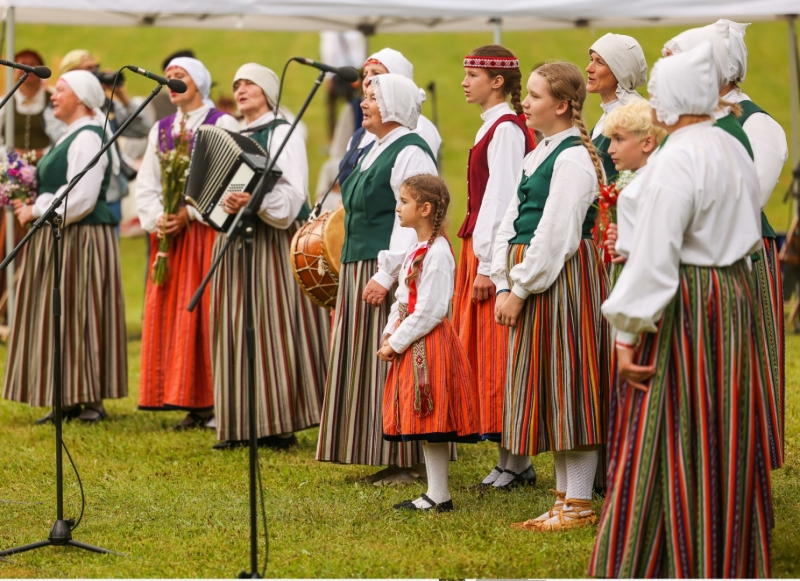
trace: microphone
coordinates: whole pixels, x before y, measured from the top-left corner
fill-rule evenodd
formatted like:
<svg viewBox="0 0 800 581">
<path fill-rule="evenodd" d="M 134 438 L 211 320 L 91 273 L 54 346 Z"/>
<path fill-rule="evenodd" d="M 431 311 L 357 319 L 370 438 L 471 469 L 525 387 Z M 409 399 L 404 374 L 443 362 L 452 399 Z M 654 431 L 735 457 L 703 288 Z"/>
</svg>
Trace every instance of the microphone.
<svg viewBox="0 0 800 581">
<path fill-rule="evenodd" d="M 166 85 L 171 90 L 177 93 L 185 93 L 187 89 L 186 83 L 178 79 L 169 79 L 132 65 L 126 65 L 125 68 L 155 81 L 162 85 Z"/>
<path fill-rule="evenodd" d="M 36 76 L 42 79 L 46 79 L 51 77 L 51 71 L 48 67 L 42 66 L 37 66 L 33 67 L 16 62 L 0 59 L 0 65 L 3 65 L 22 70 L 28 73 L 32 73 Z"/>
<path fill-rule="evenodd" d="M 313 67 L 323 71 L 335 74 L 345 81 L 351 83 L 359 80 L 359 75 L 357 70 L 352 67 L 335 67 L 306 58 L 302 57 L 294 57 L 293 60 L 305 65 Z"/>
</svg>

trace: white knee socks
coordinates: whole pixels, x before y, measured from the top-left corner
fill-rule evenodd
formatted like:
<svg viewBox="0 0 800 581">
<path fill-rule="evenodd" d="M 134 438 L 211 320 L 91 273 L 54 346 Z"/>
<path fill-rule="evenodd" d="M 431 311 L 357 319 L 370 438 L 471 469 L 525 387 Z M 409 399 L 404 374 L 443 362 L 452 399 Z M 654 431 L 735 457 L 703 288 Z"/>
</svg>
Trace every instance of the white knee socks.
<svg viewBox="0 0 800 581">
<path fill-rule="evenodd" d="M 496 487 L 502 487 L 513 481 L 515 476 L 508 471 L 510 471 L 517 475 L 521 474 L 527 470 L 531 465 L 530 458 L 528 455 L 522 455 L 514 454 L 509 452 L 507 461 L 505 467 L 506 472 L 498 476 L 498 477 L 492 485 Z"/>
<path fill-rule="evenodd" d="M 565 451 L 567 480 L 566 499 L 572 499 L 591 500 L 595 475 L 597 467 L 599 453 L 596 449 L 589 451 Z"/>
<path fill-rule="evenodd" d="M 502 473 L 505 468 L 506 467 L 509 455 L 509 451 L 498 444 L 498 449 L 499 455 L 497 465 L 481 483 L 486 485 L 493 484 Z"/>
<path fill-rule="evenodd" d="M 558 492 L 566 493 L 567 487 L 567 475 L 566 452 L 553 452 L 555 469 L 556 485 L 555 487 Z"/>
<path fill-rule="evenodd" d="M 448 443 L 434 443 L 426 442 L 424 446 L 424 452 L 427 469 L 428 487 L 426 495 L 433 501 L 438 504 L 445 502 L 451 499 L 449 488 L 449 464 L 450 452 Z M 424 500 L 420 498 L 412 502 L 419 508 L 429 508 L 429 504 Z"/>
</svg>

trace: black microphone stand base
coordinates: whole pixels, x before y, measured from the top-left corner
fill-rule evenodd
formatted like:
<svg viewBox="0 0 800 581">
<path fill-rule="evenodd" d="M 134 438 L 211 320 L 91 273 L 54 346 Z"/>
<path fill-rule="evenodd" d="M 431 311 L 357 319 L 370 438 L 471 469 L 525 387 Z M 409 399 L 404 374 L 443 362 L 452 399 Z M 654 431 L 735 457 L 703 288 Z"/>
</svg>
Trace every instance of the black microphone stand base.
<svg viewBox="0 0 800 581">
<path fill-rule="evenodd" d="M 260 579 L 262 578 L 260 574 L 259 573 L 241 572 L 238 577 L 240 579 Z"/>
<path fill-rule="evenodd" d="M 54 524 L 47 540 L 35 542 L 30 544 L 8 549 L 0 552 L 0 557 L 4 557 L 48 546 L 71 546 L 97 553 L 110 554 L 114 553 L 113 551 L 77 541 L 73 540 L 71 528 L 72 521 L 62 520 L 57 520 Z"/>
</svg>

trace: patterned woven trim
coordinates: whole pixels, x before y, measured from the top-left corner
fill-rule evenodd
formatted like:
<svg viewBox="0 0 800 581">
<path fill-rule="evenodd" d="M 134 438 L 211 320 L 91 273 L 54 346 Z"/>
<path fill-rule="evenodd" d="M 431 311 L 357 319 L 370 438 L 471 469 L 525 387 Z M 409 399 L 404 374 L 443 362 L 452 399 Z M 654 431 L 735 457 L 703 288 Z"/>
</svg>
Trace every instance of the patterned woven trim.
<svg viewBox="0 0 800 581">
<path fill-rule="evenodd" d="M 474 56 L 468 55 L 464 57 L 464 68 L 476 68 L 499 69 L 519 69 L 519 61 L 517 57 L 494 57 Z"/>
<path fill-rule="evenodd" d="M 372 64 L 376 65 L 385 66 L 382 62 L 377 59 L 371 58 L 366 61 L 365 62 L 363 66 L 365 67 Z"/>
<path fill-rule="evenodd" d="M 431 391 L 428 369 L 428 363 L 425 345 L 425 338 L 424 336 L 412 343 L 412 349 L 414 376 L 414 412 L 421 417 L 425 417 L 433 413 L 434 406 Z M 409 316 L 408 305 L 403 303 L 398 303 L 401 322 Z M 399 408 L 399 403 L 397 403 L 395 408 Z M 399 369 L 397 375 L 399 378 Z"/>
</svg>

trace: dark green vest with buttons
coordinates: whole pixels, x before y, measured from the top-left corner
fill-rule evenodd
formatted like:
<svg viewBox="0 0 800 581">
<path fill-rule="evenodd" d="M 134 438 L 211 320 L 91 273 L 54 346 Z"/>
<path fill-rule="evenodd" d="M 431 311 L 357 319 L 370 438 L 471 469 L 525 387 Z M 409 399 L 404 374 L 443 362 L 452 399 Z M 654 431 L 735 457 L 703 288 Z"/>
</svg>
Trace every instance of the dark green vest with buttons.
<svg viewBox="0 0 800 581">
<path fill-rule="evenodd" d="M 509 244 L 530 244 L 536 230 L 542 217 L 545 205 L 550 193 L 550 185 L 556 160 L 561 153 L 571 147 L 582 146 L 581 137 L 574 136 L 565 139 L 557 145 L 550 155 L 537 167 L 533 174 L 527 177 L 523 176 L 517 191 L 519 201 L 518 216 L 514 222 L 515 236 L 509 240 Z M 597 209 L 593 204 L 587 212 L 582 228 L 582 238 L 593 238 L 592 231 L 595 224 Z M 538 146 L 543 147 L 544 143 Z"/>
<path fill-rule="evenodd" d="M 247 136 L 257 143 L 266 151 L 268 151 L 268 144 L 269 136 L 274 129 L 280 125 L 289 124 L 285 119 L 274 119 L 266 124 L 260 129 L 254 133 Z M 302 207 L 298 215 L 295 219 L 301 221 L 307 220 L 310 214 L 311 210 L 307 202 L 304 202 Z"/>
<path fill-rule="evenodd" d="M 398 155 L 406 147 L 417 146 L 427 153 L 435 164 L 435 157 L 426 143 L 419 135 L 411 133 L 401 137 L 387 147 L 367 170 L 361 171 L 362 158 L 357 167 L 341 186 L 342 200 L 345 211 L 345 238 L 341 258 L 341 263 L 348 263 L 376 259 L 380 251 L 388 249 L 395 220 L 396 198 L 390 184 L 392 170 Z"/>
<path fill-rule="evenodd" d="M 596 150 L 601 160 L 606 177 L 606 183 L 610 184 L 615 182 L 619 172 L 616 170 L 615 165 L 608 152 L 611 140 L 602 133 L 592 140 Z"/>
<path fill-rule="evenodd" d="M 89 131 L 93 132 L 103 139 L 103 131 L 101 127 L 93 125 L 88 125 L 80 128 L 70 135 L 46 154 L 37 165 L 37 178 L 39 192 L 56 193 L 58 189 L 70 182 L 67 177 L 68 167 L 68 151 L 71 144 L 82 131 Z M 92 211 L 76 224 L 79 225 L 118 225 L 118 220 L 109 208 L 106 202 L 105 195 L 112 175 L 112 162 L 110 150 L 106 152 L 108 161 L 98 198 Z"/>
</svg>

